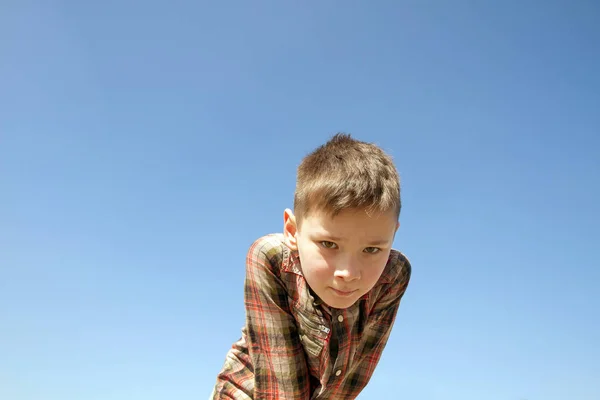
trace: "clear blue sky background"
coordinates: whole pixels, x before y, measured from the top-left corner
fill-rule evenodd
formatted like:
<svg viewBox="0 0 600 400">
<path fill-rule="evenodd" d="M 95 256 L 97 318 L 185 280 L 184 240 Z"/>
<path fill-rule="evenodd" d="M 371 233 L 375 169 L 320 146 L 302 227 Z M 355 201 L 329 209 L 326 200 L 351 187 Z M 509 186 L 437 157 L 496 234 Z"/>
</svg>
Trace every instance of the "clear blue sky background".
<svg viewBox="0 0 600 400">
<path fill-rule="evenodd" d="M 281 230 L 283 209 L 292 205 L 295 169 L 302 156 L 340 130 L 379 144 L 394 156 L 402 176 L 404 206 L 396 246 L 410 258 L 415 271 L 386 352 L 362 399 L 484 400 L 600 399 L 599 199 L 600 182 L 600 7 L 595 1 L 362 1 L 97 2 L 8 0 L 0 5 L 0 398 L 10 400 L 207 399 L 228 347 L 239 338 L 244 316 L 243 301 L 244 255 L 254 238 Z"/>
</svg>

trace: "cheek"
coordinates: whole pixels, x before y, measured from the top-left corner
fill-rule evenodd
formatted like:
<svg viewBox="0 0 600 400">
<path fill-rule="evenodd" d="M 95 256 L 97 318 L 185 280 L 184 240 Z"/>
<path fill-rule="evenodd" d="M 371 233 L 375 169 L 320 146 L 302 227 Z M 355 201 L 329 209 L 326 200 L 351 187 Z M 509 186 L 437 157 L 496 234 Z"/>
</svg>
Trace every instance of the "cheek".
<svg viewBox="0 0 600 400">
<path fill-rule="evenodd" d="M 332 257 L 328 257 L 318 250 L 319 249 L 309 245 L 299 249 L 299 254 L 302 268 L 305 273 L 317 278 L 330 276 L 333 272 L 335 263 Z"/>
<path fill-rule="evenodd" d="M 369 265 L 365 266 L 362 271 L 362 277 L 364 281 L 374 284 L 378 281 L 381 275 L 385 268 L 387 261 L 388 257 L 383 257 L 374 262 L 369 263 Z"/>
</svg>

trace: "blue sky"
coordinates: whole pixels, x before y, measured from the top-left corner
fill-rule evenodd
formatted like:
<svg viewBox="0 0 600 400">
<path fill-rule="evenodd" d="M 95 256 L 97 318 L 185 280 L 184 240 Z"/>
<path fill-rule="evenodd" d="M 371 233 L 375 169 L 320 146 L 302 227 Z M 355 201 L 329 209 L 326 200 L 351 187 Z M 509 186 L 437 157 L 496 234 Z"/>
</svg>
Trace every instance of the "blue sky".
<svg viewBox="0 0 600 400">
<path fill-rule="evenodd" d="M 14 400 L 207 399 L 228 347 L 239 337 L 243 321 L 244 255 L 253 239 L 281 229 L 284 208 L 292 206 L 295 170 L 302 156 L 340 130 L 379 144 L 395 158 L 402 177 L 403 209 L 395 246 L 411 259 L 414 274 L 384 356 L 362 399 L 401 398 L 432 400 L 551 400 L 600 398 L 599 264 L 600 122 L 600 7 L 592 1 L 467 2 L 419 1 L 86 2 L 3 1 L 0 20 L 0 398 Z"/>
</svg>

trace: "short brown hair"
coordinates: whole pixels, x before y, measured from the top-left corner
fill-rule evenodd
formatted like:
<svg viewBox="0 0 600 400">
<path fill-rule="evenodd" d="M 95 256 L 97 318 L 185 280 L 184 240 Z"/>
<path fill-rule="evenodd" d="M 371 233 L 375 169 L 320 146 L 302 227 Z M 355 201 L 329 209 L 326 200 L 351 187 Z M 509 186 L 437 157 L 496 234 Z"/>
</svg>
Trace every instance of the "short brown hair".
<svg viewBox="0 0 600 400">
<path fill-rule="evenodd" d="M 357 140 L 344 133 L 337 133 L 330 140 L 313 151 L 303 159 L 297 170 L 297 179 L 294 197 L 294 212 L 299 222 L 302 217 L 315 210 L 326 212 L 329 216 L 334 216 L 346 209 L 364 209 L 368 212 L 386 212 L 392 209 L 399 218 L 401 206 L 400 189 L 400 179 L 391 157 L 376 145 Z"/>
</svg>

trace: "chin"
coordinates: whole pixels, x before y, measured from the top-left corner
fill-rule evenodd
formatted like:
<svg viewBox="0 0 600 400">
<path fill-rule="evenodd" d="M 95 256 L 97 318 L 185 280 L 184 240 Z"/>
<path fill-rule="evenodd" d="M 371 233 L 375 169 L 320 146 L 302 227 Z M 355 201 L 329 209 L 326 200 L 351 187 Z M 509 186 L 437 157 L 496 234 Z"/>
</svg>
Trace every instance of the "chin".
<svg viewBox="0 0 600 400">
<path fill-rule="evenodd" d="M 357 299 L 356 298 L 346 299 L 332 298 L 330 297 L 326 302 L 329 307 L 331 307 L 339 309 L 343 309 L 351 307 L 352 305 L 356 303 Z"/>
</svg>

